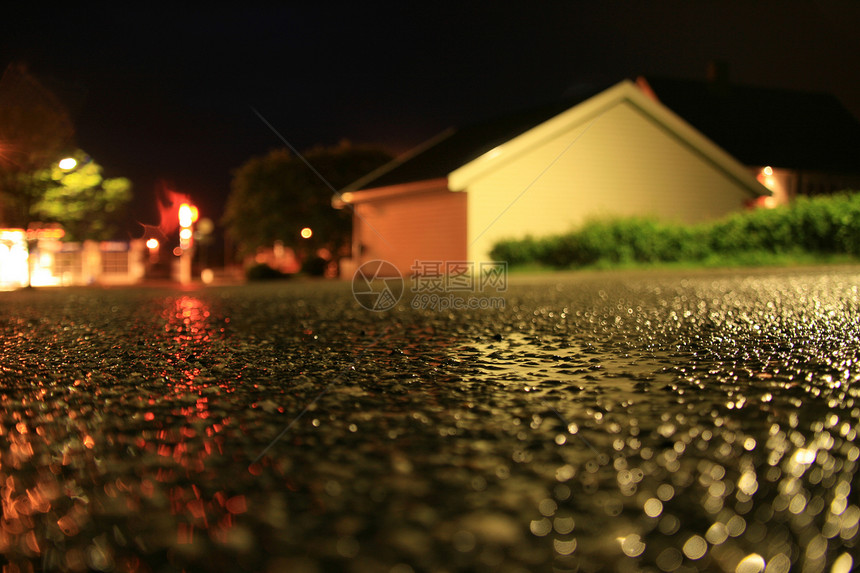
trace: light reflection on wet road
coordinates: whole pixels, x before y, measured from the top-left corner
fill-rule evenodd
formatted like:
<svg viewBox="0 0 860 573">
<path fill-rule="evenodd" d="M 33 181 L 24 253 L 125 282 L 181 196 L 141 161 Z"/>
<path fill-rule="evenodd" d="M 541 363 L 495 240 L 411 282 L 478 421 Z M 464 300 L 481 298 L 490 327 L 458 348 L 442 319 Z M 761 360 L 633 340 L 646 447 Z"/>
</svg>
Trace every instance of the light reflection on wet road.
<svg viewBox="0 0 860 573">
<path fill-rule="evenodd" d="M 0 551 L 18 570 L 99 571 L 600 571 L 849 571 L 857 565 L 860 404 L 860 272 L 844 270 L 814 271 L 591 274 L 512 280 L 503 310 L 411 311 L 407 301 L 385 314 L 362 310 L 343 283 L 290 283 L 184 291 L 153 289 L 14 292 L 0 295 Z"/>
</svg>

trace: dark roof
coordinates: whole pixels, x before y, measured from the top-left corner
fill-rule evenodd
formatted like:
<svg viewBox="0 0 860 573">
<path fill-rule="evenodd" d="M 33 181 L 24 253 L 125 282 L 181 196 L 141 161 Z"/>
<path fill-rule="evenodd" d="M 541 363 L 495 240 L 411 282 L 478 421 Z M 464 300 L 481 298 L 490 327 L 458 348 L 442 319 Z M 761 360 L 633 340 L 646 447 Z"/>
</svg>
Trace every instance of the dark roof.
<svg viewBox="0 0 860 573">
<path fill-rule="evenodd" d="M 823 93 L 805 92 L 737 85 L 731 83 L 673 79 L 645 76 L 646 80 L 662 103 L 745 165 L 850 173 L 860 173 L 860 122 L 834 96 Z"/>
<path fill-rule="evenodd" d="M 397 159 L 347 188 L 351 191 L 388 186 L 447 177 L 453 171 L 498 146 L 565 111 L 603 90 L 589 90 L 582 93 L 532 108 L 520 110 L 506 115 L 447 130 L 405 156 Z"/>
<path fill-rule="evenodd" d="M 646 80 L 662 103 L 743 164 L 751 166 L 764 166 L 823 171 L 851 174 L 860 172 L 860 123 L 835 97 L 828 94 L 792 91 L 691 80 L 680 80 L 647 76 Z M 346 188 L 353 191 L 441 178 L 485 153 L 599 93 L 603 89 L 582 91 L 575 96 L 562 98 L 554 102 L 444 132 L 407 155 L 392 162 Z"/>
</svg>

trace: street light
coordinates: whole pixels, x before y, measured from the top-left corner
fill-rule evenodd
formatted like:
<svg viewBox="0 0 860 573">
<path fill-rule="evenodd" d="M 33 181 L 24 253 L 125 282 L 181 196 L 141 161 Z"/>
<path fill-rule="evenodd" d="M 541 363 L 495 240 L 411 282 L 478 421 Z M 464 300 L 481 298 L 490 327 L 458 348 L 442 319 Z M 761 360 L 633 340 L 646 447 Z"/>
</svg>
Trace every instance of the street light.
<svg viewBox="0 0 860 573">
<path fill-rule="evenodd" d="M 178 212 L 178 216 L 180 228 L 180 246 L 184 251 L 189 249 L 192 245 L 193 237 L 193 224 L 197 221 L 199 214 L 197 207 L 187 203 L 182 203 L 179 208 Z"/>
<path fill-rule="evenodd" d="M 59 161 L 58 165 L 61 170 L 68 171 L 74 169 L 77 165 L 77 161 L 72 157 L 68 157 Z"/>
<path fill-rule="evenodd" d="M 180 247 L 180 283 L 187 284 L 191 282 L 191 264 L 193 240 L 193 224 L 197 221 L 199 214 L 197 207 L 188 203 L 182 203 L 179 207 L 178 211 Z"/>
</svg>

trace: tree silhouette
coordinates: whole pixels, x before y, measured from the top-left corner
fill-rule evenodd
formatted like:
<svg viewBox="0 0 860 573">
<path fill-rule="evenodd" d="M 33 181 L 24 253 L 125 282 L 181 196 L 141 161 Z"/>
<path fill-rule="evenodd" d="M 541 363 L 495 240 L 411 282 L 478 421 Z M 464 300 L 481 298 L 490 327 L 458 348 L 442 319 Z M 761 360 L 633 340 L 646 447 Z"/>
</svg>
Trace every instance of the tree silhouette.
<svg viewBox="0 0 860 573">
<path fill-rule="evenodd" d="M 123 178 L 105 179 L 102 175 L 102 168 L 82 151 L 78 150 L 70 156 L 77 162 L 73 168 L 64 169 L 55 164 L 34 174 L 34 187 L 39 190 L 36 198 L 31 207 L 31 218 L 46 223 L 60 223 L 66 232 L 66 238 L 73 240 L 108 240 L 116 238 L 117 225 L 125 207 L 132 197 L 130 180 Z"/>
<path fill-rule="evenodd" d="M 229 234 L 237 244 L 243 254 L 253 253 L 257 248 L 271 246 L 276 240 L 299 251 L 326 247 L 332 254 L 347 252 L 351 237 L 351 213 L 347 210 L 339 210 L 332 207 L 333 189 L 340 189 L 382 165 L 391 159 L 390 155 L 380 149 L 368 146 L 355 146 L 345 141 L 334 147 L 315 147 L 302 155 L 317 173 L 303 161 L 285 149 L 274 150 L 263 156 L 250 159 L 234 172 L 223 221 Z M 306 226 L 314 232 L 310 239 L 302 239 L 300 232 Z"/>
<path fill-rule="evenodd" d="M 10 64 L 0 79 L 0 222 L 9 226 L 27 227 L 31 219 L 31 209 L 44 187 L 34 178 L 36 173 L 47 168 L 74 148 L 73 142 L 74 128 L 66 108 L 54 94 L 46 88 L 21 64 Z"/>
</svg>

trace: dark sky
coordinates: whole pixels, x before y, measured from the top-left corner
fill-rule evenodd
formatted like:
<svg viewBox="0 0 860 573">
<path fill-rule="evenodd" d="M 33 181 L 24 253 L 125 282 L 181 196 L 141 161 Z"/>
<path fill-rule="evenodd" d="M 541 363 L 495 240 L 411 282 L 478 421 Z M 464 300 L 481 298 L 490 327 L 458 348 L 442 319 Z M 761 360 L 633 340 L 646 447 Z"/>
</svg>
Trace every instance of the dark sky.
<svg viewBox="0 0 860 573">
<path fill-rule="evenodd" d="M 379 143 L 399 153 L 451 126 L 551 99 L 582 86 L 599 86 L 644 74 L 703 79 L 709 60 L 727 61 L 732 81 L 757 85 L 832 92 L 860 117 L 860 1 L 785 0 L 622 2 L 617 0 L 419 3 L 337 3 L 239 2 L 196 9 L 172 5 L 116 3 L 114 9 L 81 6 L 17 8 L 18 16 L 7 10 L 0 28 L 0 63 L 25 62 L 33 73 L 61 91 L 74 109 L 78 143 L 112 176 L 129 176 L 134 183 L 138 218 L 152 223 L 155 183 L 163 178 L 194 197 L 204 215 L 220 218 L 232 171 L 250 157 L 283 145 L 251 109 L 257 109 L 292 145 L 301 150 L 346 138 L 357 143 Z"/>
</svg>

